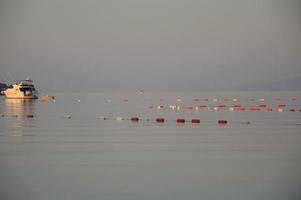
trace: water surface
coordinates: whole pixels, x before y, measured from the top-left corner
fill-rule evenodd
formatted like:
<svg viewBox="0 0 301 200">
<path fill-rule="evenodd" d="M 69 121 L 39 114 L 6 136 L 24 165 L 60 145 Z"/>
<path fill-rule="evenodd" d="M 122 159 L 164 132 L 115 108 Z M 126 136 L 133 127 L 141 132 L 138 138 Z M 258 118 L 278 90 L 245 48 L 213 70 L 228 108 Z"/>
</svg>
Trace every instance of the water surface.
<svg viewBox="0 0 301 200">
<path fill-rule="evenodd" d="M 131 200 L 178 199 L 197 200 L 201 199 L 222 200 L 248 199 L 269 200 L 283 199 L 290 200 L 300 199 L 301 139 L 301 131 L 300 92 L 227 92 L 219 93 L 103 93 L 55 94 L 56 101 L 43 102 L 39 100 L 31 101 L 0 99 L 0 175 L 0 199 L 13 200 L 23 199 L 38 200 L 56 200 L 60 199 L 69 200 L 95 199 L 110 200 Z M 149 108 L 149 106 L 178 104 L 182 106 L 206 104 L 213 105 L 226 98 L 230 100 L 226 101 L 227 107 L 224 111 L 200 111 L 183 109 L 176 111 L 167 108 L 159 110 Z M 228 108 L 233 102 L 234 97 L 245 107 L 258 103 L 260 98 L 265 98 L 265 103 L 274 108 L 272 112 L 263 111 L 257 112 L 230 112 Z M 195 125 L 190 123 L 178 124 L 173 120 L 179 118 L 191 119 L 200 118 L 202 123 Z M 127 119 L 134 116 L 139 116 L 143 120 L 135 124 L 128 120 L 120 121 L 110 120 L 119 116 Z M 278 103 L 286 103 L 287 109 L 279 113 L 275 108 Z M 155 117 L 165 117 L 168 121 L 162 124 L 154 122 Z M 224 126 L 217 125 L 217 119 L 228 119 L 228 124 Z M 195 98 L 210 98 L 208 102 L 194 101 Z M 250 97 L 256 98 L 254 102 L 242 100 Z M 297 108 L 296 112 L 288 112 L 287 108 Z M 33 114 L 34 118 L 28 118 L 27 114 Z M 251 124 L 244 124 L 247 120 Z M 276 97 L 282 100 L 276 101 Z M 217 102 L 212 101 L 216 98 Z"/>
</svg>

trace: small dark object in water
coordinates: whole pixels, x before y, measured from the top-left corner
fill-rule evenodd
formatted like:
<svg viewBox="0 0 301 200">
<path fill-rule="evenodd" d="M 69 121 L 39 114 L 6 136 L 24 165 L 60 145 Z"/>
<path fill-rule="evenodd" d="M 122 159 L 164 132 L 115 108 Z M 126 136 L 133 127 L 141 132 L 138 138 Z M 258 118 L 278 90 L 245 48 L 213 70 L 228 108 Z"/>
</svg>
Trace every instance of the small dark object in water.
<svg viewBox="0 0 301 200">
<path fill-rule="evenodd" d="M 193 119 L 192 118 L 191 123 L 200 123 L 200 119 Z"/>
<path fill-rule="evenodd" d="M 224 125 L 228 123 L 228 121 L 226 120 L 218 120 L 218 124 L 220 124 Z"/>
<path fill-rule="evenodd" d="M 165 121 L 165 119 L 163 118 L 158 118 L 157 117 L 156 122 L 160 123 L 164 123 Z"/>
<path fill-rule="evenodd" d="M 29 118 L 33 118 L 35 116 L 32 114 L 27 114 L 26 117 Z"/>
<path fill-rule="evenodd" d="M 178 123 L 185 123 L 185 119 L 181 118 L 180 118 L 175 121 Z"/>
<path fill-rule="evenodd" d="M 139 118 L 137 117 L 133 117 L 132 116 L 131 121 L 136 122 L 140 121 L 139 120 Z"/>
</svg>

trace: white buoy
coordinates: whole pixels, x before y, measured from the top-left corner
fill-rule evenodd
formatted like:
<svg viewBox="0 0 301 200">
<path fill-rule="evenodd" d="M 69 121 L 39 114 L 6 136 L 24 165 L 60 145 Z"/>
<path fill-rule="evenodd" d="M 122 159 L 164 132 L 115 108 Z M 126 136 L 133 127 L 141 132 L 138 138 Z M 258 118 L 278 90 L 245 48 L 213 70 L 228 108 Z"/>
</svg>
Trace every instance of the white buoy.
<svg viewBox="0 0 301 200">
<path fill-rule="evenodd" d="M 158 105 L 157 108 L 159 110 L 164 108 L 164 106 L 162 105 Z"/>
<path fill-rule="evenodd" d="M 116 120 L 119 121 L 123 121 L 125 119 L 122 117 L 116 117 Z"/>
<path fill-rule="evenodd" d="M 175 110 L 177 106 L 175 105 L 169 105 L 169 108 L 173 110 Z"/>
</svg>

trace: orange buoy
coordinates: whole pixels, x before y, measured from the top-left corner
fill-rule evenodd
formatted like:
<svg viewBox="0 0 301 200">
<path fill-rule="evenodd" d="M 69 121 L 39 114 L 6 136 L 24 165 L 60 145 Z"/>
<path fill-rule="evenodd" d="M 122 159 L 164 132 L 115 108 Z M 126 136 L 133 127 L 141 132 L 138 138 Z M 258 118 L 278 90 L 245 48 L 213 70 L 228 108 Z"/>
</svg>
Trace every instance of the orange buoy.
<svg viewBox="0 0 301 200">
<path fill-rule="evenodd" d="M 243 107 L 240 107 L 239 109 L 240 111 L 244 111 L 247 110 Z"/>
<path fill-rule="evenodd" d="M 178 123 L 185 123 L 185 119 L 181 118 L 179 118 L 175 121 Z"/>
<path fill-rule="evenodd" d="M 227 124 L 229 122 L 226 120 L 218 120 L 218 124 Z"/>
<path fill-rule="evenodd" d="M 270 112 L 274 110 L 271 108 L 267 108 L 267 112 L 268 111 Z"/>
<path fill-rule="evenodd" d="M 139 118 L 137 117 L 132 117 L 131 120 L 133 122 L 138 122 L 139 120 Z"/>
<path fill-rule="evenodd" d="M 156 118 L 156 122 L 159 123 L 164 123 L 165 121 L 165 119 L 163 118 Z"/>
<path fill-rule="evenodd" d="M 191 123 L 200 123 L 200 119 L 193 119 L 192 118 Z"/>
</svg>

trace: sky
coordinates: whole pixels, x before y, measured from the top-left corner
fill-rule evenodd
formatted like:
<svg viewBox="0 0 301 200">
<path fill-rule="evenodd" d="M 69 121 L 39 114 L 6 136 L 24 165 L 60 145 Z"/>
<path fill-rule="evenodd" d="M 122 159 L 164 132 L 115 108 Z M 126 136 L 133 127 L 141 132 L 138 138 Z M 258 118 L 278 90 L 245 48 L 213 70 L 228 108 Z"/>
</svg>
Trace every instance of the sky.
<svg viewBox="0 0 301 200">
<path fill-rule="evenodd" d="M 133 0 L 0 0 L 0 81 L 12 82 L 29 77 L 35 80 L 36 86 L 41 92 L 130 91 L 144 90 L 159 91 L 205 91 L 244 90 L 301 90 L 301 0 Z"/>
</svg>

